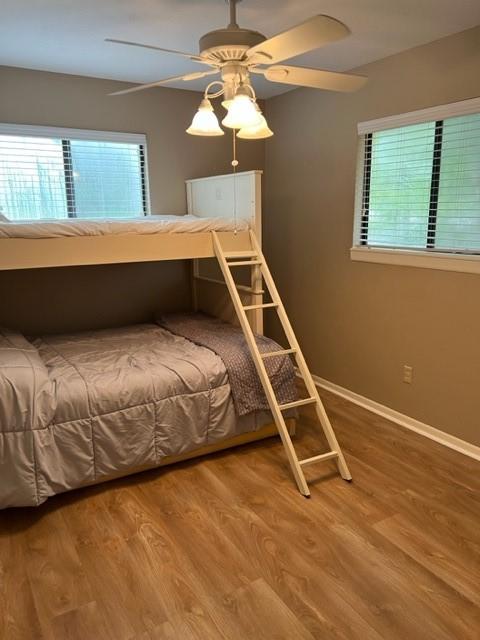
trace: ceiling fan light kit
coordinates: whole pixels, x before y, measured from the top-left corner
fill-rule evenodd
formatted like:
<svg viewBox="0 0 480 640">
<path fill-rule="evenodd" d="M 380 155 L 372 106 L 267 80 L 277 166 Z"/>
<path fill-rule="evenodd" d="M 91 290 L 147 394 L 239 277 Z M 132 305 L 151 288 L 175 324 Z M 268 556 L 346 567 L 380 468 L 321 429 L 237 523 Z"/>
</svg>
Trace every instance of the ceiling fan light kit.
<svg viewBox="0 0 480 640">
<path fill-rule="evenodd" d="M 240 129 L 247 127 L 258 126 L 261 122 L 261 116 L 256 108 L 255 96 L 251 97 L 246 90 L 247 85 L 240 85 L 236 92 L 235 96 L 229 105 L 226 117 L 222 120 L 222 124 L 226 127 L 234 129 Z M 252 91 L 254 90 L 250 87 Z"/>
<path fill-rule="evenodd" d="M 240 129 L 237 135 L 238 138 L 246 140 L 255 140 L 268 138 L 274 135 L 273 131 L 270 129 L 264 116 L 261 114 L 261 121 L 259 125 L 244 128 Z"/>
<path fill-rule="evenodd" d="M 204 98 L 200 104 L 197 112 L 194 117 L 190 126 L 185 132 L 191 135 L 211 136 L 220 136 L 224 135 L 224 131 L 220 127 L 212 106 L 210 101 L 208 98 Z"/>
<path fill-rule="evenodd" d="M 260 118 L 259 124 L 248 127 L 243 127 L 238 131 L 237 136 L 238 138 L 247 140 L 256 139 L 263 139 L 271 137 L 274 135 L 272 130 L 269 127 L 266 120 L 261 111 L 257 103 L 255 103 L 255 107 L 258 114 Z"/>
<path fill-rule="evenodd" d="M 128 94 L 182 79 L 188 81 L 220 73 L 221 80 L 209 84 L 205 90 L 204 97 L 187 133 L 202 136 L 219 136 L 224 135 L 209 99 L 223 96 L 222 105 L 229 111 L 221 123 L 226 127 L 237 130 L 237 137 L 244 139 L 256 139 L 269 137 L 274 134 L 270 129 L 256 102 L 255 93 L 250 83 L 250 73 L 259 74 L 269 81 L 290 85 L 337 91 L 355 91 L 365 84 L 366 78 L 362 76 L 275 64 L 347 37 L 350 33 L 349 28 L 334 18 L 320 14 L 288 30 L 268 39 L 262 34 L 256 31 L 239 27 L 236 20 L 236 5 L 241 0 L 228 0 L 230 11 L 230 22 L 226 28 L 211 31 L 200 38 L 198 55 L 130 41 L 107 39 L 107 41 L 119 44 L 153 49 L 188 58 L 192 61 L 210 67 L 208 70 L 196 72 L 134 87 L 111 94 L 115 95 Z M 214 83 L 222 86 L 216 93 L 208 94 L 209 90 Z"/>
</svg>

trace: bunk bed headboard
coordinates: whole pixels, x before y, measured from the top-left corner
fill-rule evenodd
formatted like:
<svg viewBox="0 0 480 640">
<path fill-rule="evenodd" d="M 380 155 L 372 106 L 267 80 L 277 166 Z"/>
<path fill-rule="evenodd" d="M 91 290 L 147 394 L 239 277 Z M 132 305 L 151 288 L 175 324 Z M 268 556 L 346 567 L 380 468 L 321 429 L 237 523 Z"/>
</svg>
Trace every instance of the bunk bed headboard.
<svg viewBox="0 0 480 640">
<path fill-rule="evenodd" d="M 261 181 L 262 171 L 256 170 L 231 174 L 188 180 L 186 182 L 188 213 L 201 217 L 234 217 L 235 211 L 238 219 L 248 220 L 261 247 L 262 222 L 261 217 Z M 194 308 L 214 315 L 230 322 L 237 321 L 225 284 L 216 260 L 193 260 L 193 281 L 192 291 Z M 248 312 L 253 330 L 263 334 L 263 317 L 262 308 Z M 248 293 L 244 290 L 239 292 L 244 304 L 261 304 L 263 296 Z M 245 285 L 252 286 L 253 281 L 245 280 Z"/>
<path fill-rule="evenodd" d="M 262 171 L 256 170 L 202 178 L 187 180 L 186 185 L 188 213 L 201 217 L 222 217 L 233 218 L 235 214 L 240 219 L 247 219 L 261 242 L 261 179 Z"/>
</svg>

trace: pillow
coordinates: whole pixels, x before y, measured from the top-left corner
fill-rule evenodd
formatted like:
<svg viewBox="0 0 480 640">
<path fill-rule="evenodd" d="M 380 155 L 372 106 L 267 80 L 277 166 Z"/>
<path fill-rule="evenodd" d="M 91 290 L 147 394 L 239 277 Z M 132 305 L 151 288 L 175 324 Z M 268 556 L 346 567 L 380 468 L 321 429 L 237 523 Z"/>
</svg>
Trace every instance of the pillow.
<svg viewBox="0 0 480 640">
<path fill-rule="evenodd" d="M 10 222 L 10 220 L 4 215 L 0 213 L 0 222 Z"/>
<path fill-rule="evenodd" d="M 56 408 L 55 384 L 49 376 L 48 371 L 37 350 L 23 335 L 10 329 L 0 328 L 0 432 L 24 431 L 45 428 L 52 422 Z"/>
</svg>

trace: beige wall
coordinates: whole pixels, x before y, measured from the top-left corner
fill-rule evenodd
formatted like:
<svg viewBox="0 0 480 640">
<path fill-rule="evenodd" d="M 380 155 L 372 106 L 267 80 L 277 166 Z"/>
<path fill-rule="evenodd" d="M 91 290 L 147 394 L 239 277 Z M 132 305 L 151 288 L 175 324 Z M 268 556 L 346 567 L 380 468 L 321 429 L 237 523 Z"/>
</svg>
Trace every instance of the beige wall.
<svg viewBox="0 0 480 640">
<path fill-rule="evenodd" d="M 185 310 L 190 308 L 189 267 L 187 261 L 175 262 L 126 264 L 0 272 L 0 325 L 16 328 L 27 335 L 37 335 L 43 333 L 58 333 L 121 326 L 151 321 L 156 311 Z"/>
<path fill-rule="evenodd" d="M 181 214 L 186 212 L 184 179 L 231 172 L 231 137 L 227 134 L 221 138 L 203 138 L 188 136 L 185 131 L 198 106 L 201 96 L 194 92 L 164 88 L 158 88 L 123 97 L 109 97 L 108 93 L 129 86 L 119 82 L 6 67 L 0 67 L 0 122 L 30 124 L 143 133 L 147 135 L 149 172 L 152 212 Z M 186 264 L 179 263 L 70 268 L 33 272 L 0 272 L 0 322 L 32 333 L 65 331 L 119 325 L 149 320 L 154 308 L 182 308 L 189 304 L 189 279 Z M 264 142 L 238 142 L 239 170 L 262 169 L 264 164 Z"/>
<path fill-rule="evenodd" d="M 348 258 L 352 240 L 357 122 L 480 96 L 480 27 L 379 61 L 358 70 L 371 78 L 366 88 L 353 95 L 329 94 L 312 90 L 297 90 L 267 101 L 267 117 L 276 134 L 266 145 L 266 198 L 264 240 L 270 262 L 313 373 L 475 444 L 480 444 L 480 280 L 478 275 L 353 262 Z M 413 385 L 402 383 L 402 368 L 405 363 L 414 366 Z"/>
</svg>

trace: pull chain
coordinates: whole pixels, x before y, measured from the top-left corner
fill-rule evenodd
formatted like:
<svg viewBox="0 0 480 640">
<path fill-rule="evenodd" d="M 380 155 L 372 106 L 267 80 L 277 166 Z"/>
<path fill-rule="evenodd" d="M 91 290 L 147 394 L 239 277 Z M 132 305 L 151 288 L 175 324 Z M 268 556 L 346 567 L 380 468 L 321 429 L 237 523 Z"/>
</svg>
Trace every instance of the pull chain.
<svg viewBox="0 0 480 640">
<path fill-rule="evenodd" d="M 235 129 L 232 129 L 233 157 L 231 164 L 233 168 L 233 185 L 234 207 L 234 234 L 236 235 L 238 230 L 237 227 L 237 213 L 236 180 L 236 174 L 238 163 L 239 165 L 236 155 L 236 133 Z"/>
</svg>

